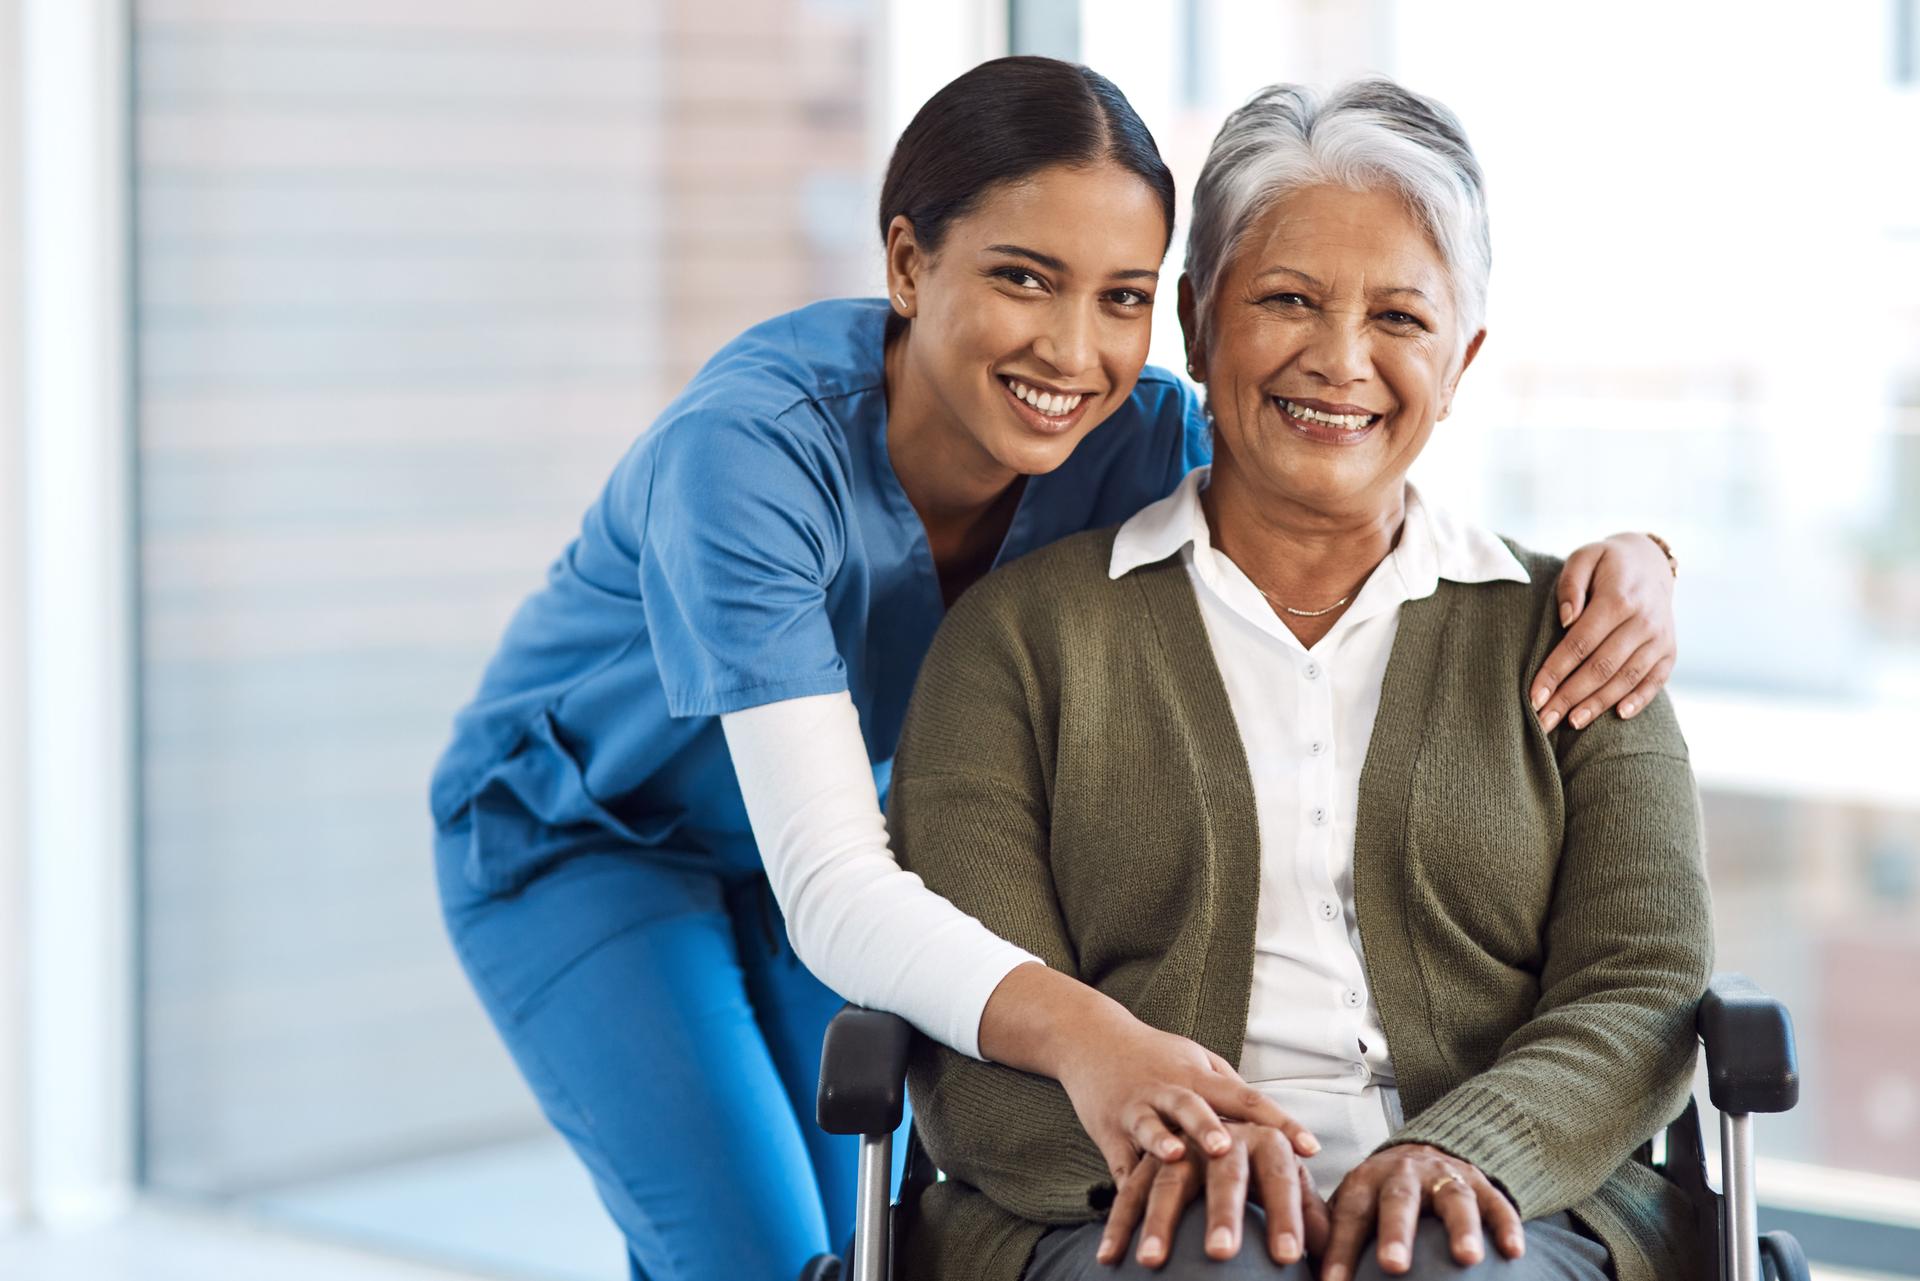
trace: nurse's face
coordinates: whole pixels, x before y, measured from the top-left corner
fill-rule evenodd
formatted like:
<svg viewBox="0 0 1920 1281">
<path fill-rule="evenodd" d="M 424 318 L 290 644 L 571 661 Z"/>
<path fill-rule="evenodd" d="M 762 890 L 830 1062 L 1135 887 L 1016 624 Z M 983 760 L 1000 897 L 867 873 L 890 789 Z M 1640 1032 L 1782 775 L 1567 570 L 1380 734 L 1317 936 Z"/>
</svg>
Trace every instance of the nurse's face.
<svg viewBox="0 0 1920 1281">
<path fill-rule="evenodd" d="M 899 219 L 889 246 L 890 275 L 908 303 L 911 319 L 906 355 L 918 383 L 939 402 L 935 412 L 1000 466 L 1017 474 L 1043 474 L 1059 466 L 1083 438 L 1128 399 L 1148 355 L 1153 299 L 1169 234 L 1157 195 L 1139 177 L 1109 163 L 1082 167 L 1056 167 L 991 190 L 970 213 L 951 222 L 937 252 L 929 256 L 912 248 L 910 225 Z"/>
</svg>

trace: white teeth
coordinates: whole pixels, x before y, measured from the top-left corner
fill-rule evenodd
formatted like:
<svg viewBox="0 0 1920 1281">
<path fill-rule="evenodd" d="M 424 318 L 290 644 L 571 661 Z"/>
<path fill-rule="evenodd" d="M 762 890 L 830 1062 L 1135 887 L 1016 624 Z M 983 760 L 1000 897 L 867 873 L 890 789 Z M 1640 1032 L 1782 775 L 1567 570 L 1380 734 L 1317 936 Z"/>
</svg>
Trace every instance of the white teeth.
<svg viewBox="0 0 1920 1281">
<path fill-rule="evenodd" d="M 1374 421 L 1377 415 L 1340 415 L 1323 413 L 1287 399 L 1284 404 L 1287 413 L 1296 419 L 1324 424 L 1348 431 L 1358 431 Z"/>
<path fill-rule="evenodd" d="M 1065 395 L 1043 392 L 1009 377 L 1007 384 L 1016 396 L 1032 406 L 1041 413 L 1048 416 L 1062 416 L 1073 411 L 1084 400 L 1084 395 Z"/>
</svg>

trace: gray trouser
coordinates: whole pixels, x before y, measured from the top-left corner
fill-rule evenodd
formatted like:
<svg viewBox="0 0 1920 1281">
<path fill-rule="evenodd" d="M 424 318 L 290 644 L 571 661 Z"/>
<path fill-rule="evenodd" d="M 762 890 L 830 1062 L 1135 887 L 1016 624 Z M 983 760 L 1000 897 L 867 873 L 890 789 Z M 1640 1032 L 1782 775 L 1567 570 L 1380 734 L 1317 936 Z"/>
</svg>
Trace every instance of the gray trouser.
<svg viewBox="0 0 1920 1281">
<path fill-rule="evenodd" d="M 1273 1263 L 1265 1248 L 1264 1212 L 1257 1206 L 1247 1206 L 1240 1253 L 1233 1260 L 1215 1261 L 1204 1256 L 1205 1199 L 1196 1199 L 1186 1210 L 1174 1234 L 1170 1259 L 1158 1270 L 1144 1269 L 1133 1257 L 1137 1234 L 1124 1261 L 1115 1268 L 1096 1263 L 1095 1252 L 1104 1224 L 1098 1223 L 1052 1229 L 1037 1245 L 1023 1281 L 1125 1281 L 1130 1278 L 1182 1281 L 1188 1277 L 1208 1281 L 1313 1281 L 1314 1272 L 1306 1262 L 1284 1267 Z M 1371 1241 L 1362 1253 L 1355 1281 L 1427 1281 L 1432 1278 L 1485 1277 L 1489 1281 L 1604 1281 L 1612 1275 L 1608 1253 L 1602 1244 L 1578 1230 L 1568 1214 L 1560 1213 L 1525 1223 L 1525 1252 L 1519 1260 L 1506 1260 L 1487 1242 L 1485 1262 L 1466 1269 L 1453 1262 L 1444 1226 L 1430 1214 L 1422 1217 L 1414 1240 L 1412 1268 L 1395 1279 L 1379 1269 Z"/>
</svg>

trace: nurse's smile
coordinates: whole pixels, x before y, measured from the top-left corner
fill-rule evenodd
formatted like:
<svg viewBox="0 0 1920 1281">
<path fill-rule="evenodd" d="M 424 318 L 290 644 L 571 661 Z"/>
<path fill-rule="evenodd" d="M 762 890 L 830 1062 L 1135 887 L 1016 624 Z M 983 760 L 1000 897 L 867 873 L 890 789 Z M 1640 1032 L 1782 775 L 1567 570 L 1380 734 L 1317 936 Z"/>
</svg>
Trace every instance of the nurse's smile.
<svg viewBox="0 0 1920 1281">
<path fill-rule="evenodd" d="M 1053 435 L 1070 430 L 1077 425 L 1097 397 L 1097 393 L 1056 389 L 1038 380 L 1002 375 L 1000 380 L 1013 404 L 1016 416 L 1022 423 L 1043 434 Z"/>
</svg>

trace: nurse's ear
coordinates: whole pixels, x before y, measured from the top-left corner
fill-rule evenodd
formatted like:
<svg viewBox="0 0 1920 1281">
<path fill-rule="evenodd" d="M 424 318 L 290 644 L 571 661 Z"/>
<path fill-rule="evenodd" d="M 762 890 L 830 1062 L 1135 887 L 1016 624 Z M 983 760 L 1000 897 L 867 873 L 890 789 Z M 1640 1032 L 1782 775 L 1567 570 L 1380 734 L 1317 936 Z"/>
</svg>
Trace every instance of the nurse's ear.
<svg viewBox="0 0 1920 1281">
<path fill-rule="evenodd" d="M 927 267 L 927 257 L 922 251 L 915 236 L 913 225 L 905 215 L 895 215 L 889 222 L 886 239 L 887 286 L 895 312 L 904 318 L 912 318 L 917 308 L 917 278 Z"/>
</svg>

